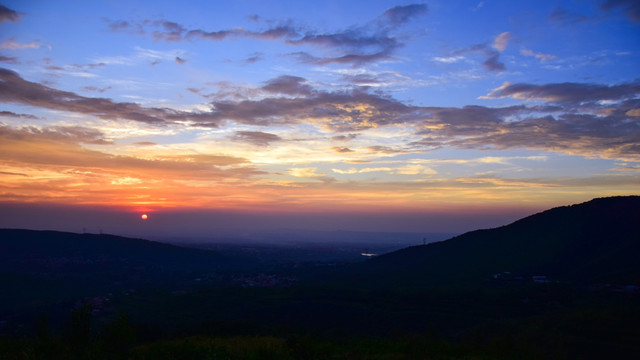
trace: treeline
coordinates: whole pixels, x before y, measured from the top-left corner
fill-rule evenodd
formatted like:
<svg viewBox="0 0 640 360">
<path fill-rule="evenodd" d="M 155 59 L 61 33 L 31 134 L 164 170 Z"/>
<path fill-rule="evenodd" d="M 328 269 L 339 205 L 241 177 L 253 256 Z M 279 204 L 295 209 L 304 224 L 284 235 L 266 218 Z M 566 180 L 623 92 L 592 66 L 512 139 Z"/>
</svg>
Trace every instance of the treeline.
<svg viewBox="0 0 640 360">
<path fill-rule="evenodd" d="M 351 335 L 340 332 L 323 334 L 313 330 L 312 323 L 308 332 L 287 333 L 247 330 L 236 328 L 228 332 L 223 329 L 202 330 L 200 334 L 166 333 L 143 324 L 135 324 L 127 315 L 120 315 L 110 320 L 98 322 L 92 315 L 91 305 L 85 304 L 73 310 L 61 329 L 51 329 L 46 314 L 39 317 L 34 327 L 34 333 L 28 336 L 0 338 L 0 359 L 8 360 L 19 359 L 96 359 L 166 360 L 173 359 L 277 359 L 282 360 L 313 359 L 530 359 L 583 359 L 622 358 L 639 351 L 637 322 L 640 318 L 637 309 L 587 309 L 560 314 L 511 319 L 466 330 L 454 338 L 444 336 L 435 330 L 420 333 L 398 332 L 385 336 Z"/>
</svg>

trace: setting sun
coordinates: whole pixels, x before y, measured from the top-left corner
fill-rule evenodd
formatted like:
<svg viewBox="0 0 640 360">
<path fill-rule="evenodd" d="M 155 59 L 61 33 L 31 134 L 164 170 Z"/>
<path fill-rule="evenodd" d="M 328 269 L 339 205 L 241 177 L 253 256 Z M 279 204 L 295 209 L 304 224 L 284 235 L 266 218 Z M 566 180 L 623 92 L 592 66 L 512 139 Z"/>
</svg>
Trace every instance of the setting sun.
<svg viewBox="0 0 640 360">
<path fill-rule="evenodd" d="M 353 1 L 341 6 L 317 2 L 250 2 L 256 6 L 239 6 L 233 1 L 181 3 L 138 1 L 131 5 L 102 0 L 83 7 L 48 7 L 38 1 L 8 0 L 0 5 L 0 209 L 11 214 L 16 207 L 40 208 L 44 216 L 28 220 L 33 227 L 45 227 L 49 206 L 79 213 L 88 220 L 68 216 L 68 230 L 93 224 L 104 231 L 127 233 L 126 222 L 111 221 L 86 209 L 110 209 L 134 219 L 148 220 L 148 212 L 163 213 L 152 227 L 135 227 L 135 232 L 174 231 L 180 235 L 220 231 L 221 226 L 246 231 L 248 218 L 265 219 L 263 227 L 297 227 L 371 231 L 371 216 L 403 219 L 374 222 L 380 231 L 464 232 L 480 226 L 497 226 L 542 209 L 603 197 L 640 194 L 640 127 L 638 21 L 630 7 L 636 0 L 505 2 L 480 1 L 434 2 Z M 16 226 L 0 215 L 0 227 Z M 58 19 L 87 19 L 82 24 Z M 571 3 L 562 12 L 556 3 Z M 186 220 L 194 225 L 180 229 Z"/>
</svg>

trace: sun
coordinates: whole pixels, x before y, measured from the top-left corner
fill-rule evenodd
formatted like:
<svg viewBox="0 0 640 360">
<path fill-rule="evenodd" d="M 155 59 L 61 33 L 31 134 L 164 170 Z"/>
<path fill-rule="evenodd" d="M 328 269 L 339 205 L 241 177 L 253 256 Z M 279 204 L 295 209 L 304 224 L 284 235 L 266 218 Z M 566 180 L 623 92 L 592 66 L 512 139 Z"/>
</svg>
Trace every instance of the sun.
<svg viewBox="0 0 640 360">
<path fill-rule="evenodd" d="M 142 220 L 146 220 L 148 219 L 148 215 L 146 214 L 142 214 L 141 217 Z"/>
</svg>

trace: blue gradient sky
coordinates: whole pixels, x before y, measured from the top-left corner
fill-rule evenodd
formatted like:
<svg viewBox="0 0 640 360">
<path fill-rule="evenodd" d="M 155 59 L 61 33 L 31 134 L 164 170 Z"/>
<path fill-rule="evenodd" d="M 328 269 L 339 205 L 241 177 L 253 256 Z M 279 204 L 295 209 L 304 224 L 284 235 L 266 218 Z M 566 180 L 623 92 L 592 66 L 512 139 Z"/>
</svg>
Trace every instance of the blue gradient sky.
<svg viewBox="0 0 640 360">
<path fill-rule="evenodd" d="M 260 228 L 279 227 L 322 229 L 459 232 L 477 227 L 499 225 L 531 212 L 602 196 L 640 194 L 640 4 L 636 1 L 431 1 L 420 3 L 401 1 L 186 1 L 20 1 L 0 2 L 0 205 L 4 214 L 33 212 L 28 222 L 6 215 L 0 226 L 78 229 L 78 216 L 57 216 L 51 225 L 51 209 L 65 209 L 64 214 L 83 213 L 82 222 L 127 234 L 149 232 L 155 219 L 162 218 L 162 229 L 177 229 L 189 219 L 188 231 L 206 233 L 224 227 L 216 218 L 240 228 L 260 223 Z M 131 219 L 131 223 L 106 221 L 104 211 Z M 143 226 L 138 219 L 143 211 L 151 215 Z"/>
</svg>

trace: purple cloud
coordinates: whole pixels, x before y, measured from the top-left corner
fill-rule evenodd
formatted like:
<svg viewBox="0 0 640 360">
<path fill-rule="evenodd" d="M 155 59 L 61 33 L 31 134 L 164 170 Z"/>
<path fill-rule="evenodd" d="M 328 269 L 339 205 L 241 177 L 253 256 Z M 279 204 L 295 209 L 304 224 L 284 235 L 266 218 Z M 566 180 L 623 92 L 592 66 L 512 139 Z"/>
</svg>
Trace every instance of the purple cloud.
<svg viewBox="0 0 640 360">
<path fill-rule="evenodd" d="M 355 151 L 349 148 L 345 147 L 334 147 L 330 148 L 335 152 L 340 153 L 348 153 L 355 152 Z"/>
<path fill-rule="evenodd" d="M 493 46 L 496 44 L 489 45 L 485 43 L 477 44 L 470 47 L 458 50 L 453 52 L 446 56 L 448 58 L 453 58 L 462 55 L 470 53 L 478 53 L 483 55 L 486 59 L 482 64 L 487 70 L 496 72 L 505 71 L 506 69 L 505 65 L 499 60 L 500 52 Z"/>
<path fill-rule="evenodd" d="M 496 52 L 487 51 L 488 55 L 489 54 L 487 58 L 483 63 L 483 64 L 487 70 L 498 72 L 507 70 L 504 64 L 505 63 L 500 62 L 499 59 L 499 54 L 500 53 Z"/>
<path fill-rule="evenodd" d="M 20 114 L 9 111 L 0 111 L 0 116 L 3 117 L 18 118 L 22 119 L 35 120 L 40 120 L 40 118 L 36 116 L 29 114 Z"/>
<path fill-rule="evenodd" d="M 56 126 L 45 128 L 38 128 L 31 126 L 24 126 L 17 130 L 6 126 L 0 128 L 0 134 L 4 137 L 9 137 L 15 139 L 19 139 L 33 137 L 65 143 L 71 143 L 75 144 L 79 143 L 103 145 L 112 145 L 113 141 L 105 139 L 103 134 L 99 131 L 95 129 L 79 126 Z"/>
<path fill-rule="evenodd" d="M 228 123 L 256 126 L 309 123 L 320 124 L 328 131 L 334 132 L 333 141 L 347 141 L 355 139 L 358 133 L 375 127 L 402 126 L 419 129 L 398 148 L 370 147 L 370 151 L 388 153 L 411 151 L 427 151 L 447 146 L 461 148 L 487 149 L 529 148 L 583 155 L 640 161 L 640 84 L 636 82 L 611 85 L 589 83 L 519 84 L 506 83 L 489 93 L 484 99 L 511 97 L 524 100 L 538 100 L 545 103 L 494 108 L 485 106 L 445 107 L 411 106 L 380 92 L 369 92 L 367 87 L 338 91 L 328 91 L 315 88 L 303 78 L 294 76 L 281 76 L 268 81 L 258 88 L 226 87 L 223 95 L 202 95 L 215 100 L 210 101 L 211 111 L 188 112 L 165 108 L 147 108 L 138 104 L 117 102 L 111 99 L 86 97 L 25 80 L 12 70 L 0 69 L 0 102 L 13 103 L 90 115 L 109 120 L 133 120 L 161 126 L 171 124 L 178 126 L 220 127 Z M 108 140 L 99 133 L 78 127 L 74 128 L 32 129 L 27 132 L 59 141 L 63 139 L 107 144 Z M 259 146 L 267 146 L 282 139 L 278 135 L 261 131 L 239 131 L 232 135 L 231 140 L 246 142 Z M 350 149 L 344 145 L 333 150 Z M 6 111 L 2 116 L 15 116 Z M 201 89 L 191 89 L 197 93 L 201 93 Z"/>
<path fill-rule="evenodd" d="M 187 29 L 183 25 L 166 20 L 156 21 L 146 20 L 140 23 L 132 23 L 120 20 L 108 22 L 108 26 L 113 31 L 132 31 L 143 33 L 140 29 L 151 27 L 156 28 L 151 33 L 156 41 L 165 41 L 169 42 L 202 40 L 223 41 L 230 37 L 247 38 L 274 41 L 282 41 L 286 44 L 294 46 L 307 45 L 318 48 L 324 48 L 342 53 L 337 56 L 318 56 L 303 52 L 296 53 L 295 58 L 304 63 L 326 64 L 333 63 L 343 63 L 360 64 L 389 59 L 394 51 L 403 45 L 390 31 L 427 12 L 427 6 L 423 4 L 415 4 L 404 6 L 398 6 L 386 10 L 377 21 L 373 21 L 366 25 L 332 33 L 323 33 L 287 22 L 270 25 L 267 29 L 259 31 L 238 28 L 207 31 L 200 29 Z M 253 16 L 254 21 L 260 21 L 259 16 Z"/>
<path fill-rule="evenodd" d="M 208 113 L 195 113 L 179 111 L 166 108 L 146 108 L 134 103 L 116 102 L 110 99 L 102 98 L 85 97 L 71 92 L 59 90 L 37 83 L 25 80 L 16 73 L 10 70 L 0 68 L 0 102 L 9 103 L 19 103 L 39 107 L 90 115 L 109 120 L 125 119 L 160 125 L 171 123 L 177 120 L 186 121 L 201 121 L 205 118 L 208 126 L 218 126 L 213 119 L 207 119 Z"/>
<path fill-rule="evenodd" d="M 583 22 L 588 20 L 588 17 L 586 15 L 569 11 L 562 7 L 556 7 L 554 11 L 548 16 L 550 20 L 558 23 L 569 24 L 573 24 Z"/>
<path fill-rule="evenodd" d="M 488 98 L 498 98 L 511 97 L 521 99 L 532 99 L 545 100 L 551 102 L 595 102 L 603 100 L 619 100 L 634 97 L 640 94 L 640 82 L 636 82 L 617 85 L 605 85 L 589 83 L 559 83 L 538 85 L 522 83 L 506 83 L 495 89 L 485 97 Z"/>
<path fill-rule="evenodd" d="M 621 8 L 632 21 L 637 23 L 640 22 L 640 2 L 636 0 L 607 0 L 602 4 L 601 9 L 604 11 L 611 11 L 616 8 Z"/>
<path fill-rule="evenodd" d="M 110 141 L 103 138 L 101 133 L 95 130 L 78 127 L 63 127 L 41 128 L 27 127 L 15 128 L 8 126 L 0 126 L 0 149 L 4 160 L 22 163 L 38 164 L 44 166 L 60 167 L 59 166 L 95 169 L 95 164 L 100 164 L 102 171 L 108 172 L 114 170 L 118 173 L 128 173 L 143 174 L 147 176 L 161 177 L 168 176 L 187 179 L 213 179 L 248 178 L 264 173 L 248 163 L 246 159 L 236 157 L 201 154 L 192 154 L 169 156 L 154 160 L 136 158 L 122 155 L 118 156 L 84 148 L 78 144 L 84 143 L 110 145 Z M 37 149 L 48 149 L 43 151 Z"/>
<path fill-rule="evenodd" d="M 331 140 L 344 142 L 347 141 L 357 138 L 358 134 L 348 134 L 344 135 L 337 135 L 332 137 Z"/>
<path fill-rule="evenodd" d="M 283 139 L 279 136 L 274 134 L 257 131 L 237 131 L 231 138 L 233 141 L 250 143 L 256 146 L 262 146 L 260 147 L 269 146 L 273 142 L 278 142 Z"/>
<path fill-rule="evenodd" d="M 380 61 L 393 59 L 388 52 L 384 51 L 379 53 L 360 55 L 354 54 L 350 54 L 337 57 L 317 57 L 305 52 L 295 52 L 288 55 L 296 58 L 298 62 L 303 63 L 319 65 L 324 65 L 336 63 L 339 64 L 347 64 L 360 65 Z"/>
<path fill-rule="evenodd" d="M 311 86 L 305 84 L 306 79 L 300 77 L 285 75 L 274 79 L 267 81 L 266 85 L 262 87 L 263 90 L 274 93 L 278 93 L 292 95 L 311 95 L 313 90 Z"/>
<path fill-rule="evenodd" d="M 0 55 L 0 62 L 3 62 L 11 64 L 20 64 L 20 62 L 17 57 L 9 57 Z"/>
<path fill-rule="evenodd" d="M 3 5 L 0 5 L 0 23 L 5 22 L 19 22 L 20 20 L 20 14 L 14 10 L 10 9 Z"/>
<path fill-rule="evenodd" d="M 110 86 L 103 88 L 99 88 L 92 86 L 85 86 L 81 89 L 88 91 L 92 91 L 97 92 L 102 94 L 103 93 L 108 90 L 112 89 L 112 87 Z"/>
<path fill-rule="evenodd" d="M 253 63 L 264 60 L 264 54 L 260 52 L 256 52 L 252 54 L 247 58 L 246 57 L 245 62 L 248 63 L 252 64 Z"/>
<path fill-rule="evenodd" d="M 428 10 L 427 4 L 410 4 L 412 5 L 401 6 L 397 6 L 389 9 L 384 12 L 382 16 L 390 25 L 396 27 L 408 22 L 413 18 L 426 14 Z"/>
</svg>

